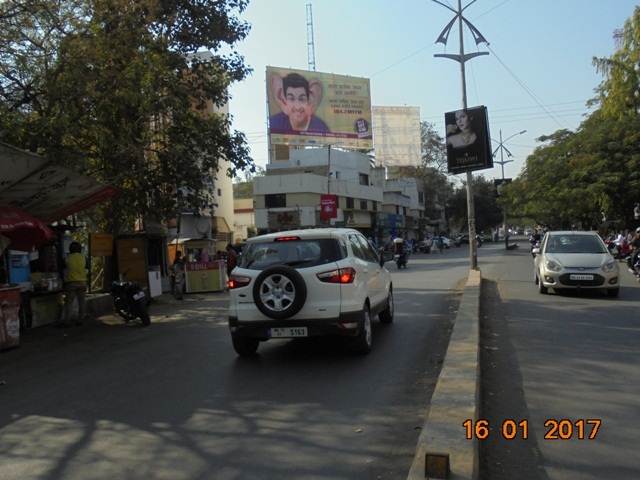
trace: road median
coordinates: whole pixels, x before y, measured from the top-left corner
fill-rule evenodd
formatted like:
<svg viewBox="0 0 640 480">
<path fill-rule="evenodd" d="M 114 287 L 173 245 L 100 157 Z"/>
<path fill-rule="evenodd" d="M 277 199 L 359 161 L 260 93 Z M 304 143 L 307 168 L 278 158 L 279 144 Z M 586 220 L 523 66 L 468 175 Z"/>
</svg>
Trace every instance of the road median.
<svg viewBox="0 0 640 480">
<path fill-rule="evenodd" d="M 477 440 L 466 440 L 463 424 L 467 419 L 476 420 L 479 406 L 479 316 L 481 277 L 480 272 L 471 270 L 469 274 L 456 317 L 450 341 L 439 378 L 431 401 L 427 418 L 418 441 L 414 458 L 407 480 L 415 480 L 429 478 L 476 479 L 478 474 L 478 447 Z M 448 476 L 444 476 L 444 462 L 448 462 L 449 471 Z M 427 462 L 431 472 L 439 472 L 428 477 L 426 468 Z"/>
</svg>

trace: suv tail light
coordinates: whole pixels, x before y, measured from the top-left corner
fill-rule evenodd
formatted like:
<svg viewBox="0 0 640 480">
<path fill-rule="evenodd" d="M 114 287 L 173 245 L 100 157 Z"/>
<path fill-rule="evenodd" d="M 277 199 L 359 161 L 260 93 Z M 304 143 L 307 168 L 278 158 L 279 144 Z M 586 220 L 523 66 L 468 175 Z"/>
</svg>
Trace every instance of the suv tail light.
<svg viewBox="0 0 640 480">
<path fill-rule="evenodd" d="M 246 286 L 251 282 L 251 278 L 250 277 L 238 276 L 231 276 L 228 281 L 227 285 L 230 290 L 240 288 Z"/>
<path fill-rule="evenodd" d="M 348 284 L 353 283 L 355 279 L 356 273 L 355 269 L 348 267 L 334 270 L 327 272 L 317 274 L 318 279 L 323 282 L 328 283 Z"/>
</svg>

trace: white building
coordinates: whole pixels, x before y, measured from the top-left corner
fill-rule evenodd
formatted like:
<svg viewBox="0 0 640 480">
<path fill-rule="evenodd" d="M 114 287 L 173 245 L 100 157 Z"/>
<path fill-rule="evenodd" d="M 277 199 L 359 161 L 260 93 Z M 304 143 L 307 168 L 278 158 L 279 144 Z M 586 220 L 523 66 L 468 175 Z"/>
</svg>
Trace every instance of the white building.
<svg viewBox="0 0 640 480">
<path fill-rule="evenodd" d="M 373 184 L 371 160 L 368 156 L 360 153 L 324 148 L 310 148 L 308 149 L 290 149 L 288 159 L 275 160 L 267 166 L 267 175 L 254 179 L 255 218 L 258 231 L 274 231 L 300 227 L 308 227 L 332 225 L 341 225 L 357 228 L 370 235 L 374 232 L 376 225 L 376 212 L 380 212 L 383 199 L 383 189 Z M 338 196 L 338 217 L 327 223 L 320 220 L 320 198 L 322 194 L 333 194 Z"/>
</svg>

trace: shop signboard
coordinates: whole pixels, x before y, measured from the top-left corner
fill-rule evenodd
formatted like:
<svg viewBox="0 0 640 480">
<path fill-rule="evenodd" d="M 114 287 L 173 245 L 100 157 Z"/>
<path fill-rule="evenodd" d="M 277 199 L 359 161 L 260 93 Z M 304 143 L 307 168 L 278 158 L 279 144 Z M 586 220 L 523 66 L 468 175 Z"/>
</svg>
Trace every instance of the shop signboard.
<svg viewBox="0 0 640 480">
<path fill-rule="evenodd" d="M 323 221 L 328 221 L 337 218 L 337 206 L 338 200 L 336 195 L 328 194 L 321 194 L 320 205 L 321 208 L 320 213 L 320 219 Z"/>
<path fill-rule="evenodd" d="M 350 148 L 372 149 L 371 103 L 370 82 L 367 78 L 274 67 L 267 67 L 266 73 L 269 116 L 269 132 L 271 144 L 300 145 L 333 145 Z"/>
<path fill-rule="evenodd" d="M 445 113 L 447 157 L 449 173 L 456 174 L 472 171 L 493 168 L 493 158 L 491 148 L 487 109 L 484 105 Z"/>
<path fill-rule="evenodd" d="M 104 233 L 94 233 L 90 235 L 90 255 L 96 257 L 113 256 L 113 235 Z"/>
</svg>

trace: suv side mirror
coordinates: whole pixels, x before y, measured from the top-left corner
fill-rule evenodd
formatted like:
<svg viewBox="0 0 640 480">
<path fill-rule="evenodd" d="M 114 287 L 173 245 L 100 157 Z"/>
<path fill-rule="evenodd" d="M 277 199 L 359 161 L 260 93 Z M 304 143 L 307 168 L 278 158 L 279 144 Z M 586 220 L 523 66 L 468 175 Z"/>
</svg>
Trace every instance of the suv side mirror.
<svg viewBox="0 0 640 480">
<path fill-rule="evenodd" d="M 540 252 L 540 248 L 533 248 L 532 251 L 532 255 L 535 256 L 539 254 Z"/>
</svg>

